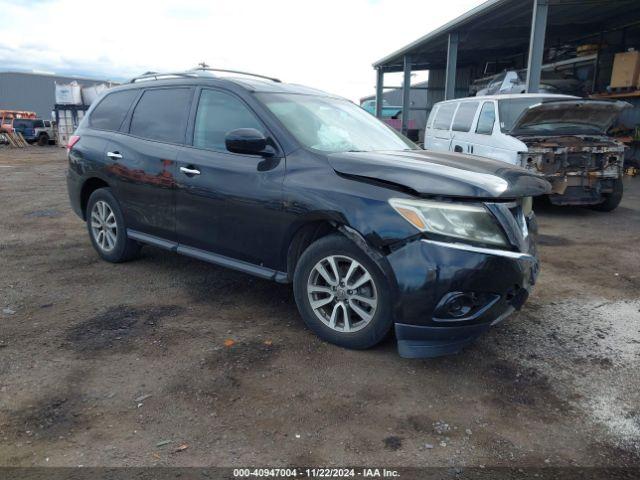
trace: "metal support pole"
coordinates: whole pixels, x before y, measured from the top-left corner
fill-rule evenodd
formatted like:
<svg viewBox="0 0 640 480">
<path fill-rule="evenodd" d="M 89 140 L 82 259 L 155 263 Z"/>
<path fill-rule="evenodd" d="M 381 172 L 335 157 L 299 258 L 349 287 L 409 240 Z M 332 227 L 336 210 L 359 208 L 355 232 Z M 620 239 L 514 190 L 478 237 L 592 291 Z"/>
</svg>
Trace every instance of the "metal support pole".
<svg viewBox="0 0 640 480">
<path fill-rule="evenodd" d="M 378 67 L 376 73 L 376 85 L 375 108 L 375 116 L 380 119 L 382 115 L 383 101 L 383 92 L 384 84 L 383 86 L 384 77 L 384 73 L 381 67 Z"/>
<path fill-rule="evenodd" d="M 410 112 L 410 104 L 411 82 L 411 57 L 408 55 L 404 55 L 404 76 L 402 96 L 402 133 L 406 135 L 408 128 L 408 123 Z"/>
<path fill-rule="evenodd" d="M 538 93 L 540 83 L 546 31 L 548 10 L 548 0 L 533 0 L 533 11 L 528 61 L 527 78 L 527 93 Z"/>
<path fill-rule="evenodd" d="M 596 58 L 594 64 L 594 71 L 592 84 L 591 93 L 596 93 L 598 89 L 599 74 L 601 57 L 601 53 L 603 46 L 604 37 L 604 33 L 601 31 L 599 35 L 598 44 L 598 49 L 596 53 Z M 574 74 L 575 72 L 575 66 L 574 68 Z"/>
<path fill-rule="evenodd" d="M 447 100 L 455 98 L 456 74 L 458 43 L 459 38 L 457 33 L 449 33 L 448 39 L 447 62 L 445 77 L 445 100 Z"/>
</svg>

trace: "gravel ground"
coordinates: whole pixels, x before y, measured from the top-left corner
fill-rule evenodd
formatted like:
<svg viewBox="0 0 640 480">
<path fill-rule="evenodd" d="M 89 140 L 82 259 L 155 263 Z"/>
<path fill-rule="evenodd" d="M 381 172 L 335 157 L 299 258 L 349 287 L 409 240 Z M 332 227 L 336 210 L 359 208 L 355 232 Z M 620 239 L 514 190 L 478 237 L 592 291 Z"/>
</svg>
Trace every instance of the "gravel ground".
<svg viewBox="0 0 640 480">
<path fill-rule="evenodd" d="M 381 465 L 400 466 L 640 466 L 640 178 L 626 179 L 623 205 L 609 214 L 574 208 L 538 207 L 542 271 L 536 290 L 524 308 L 460 355 L 432 360 L 404 360 L 397 356 L 393 339 L 368 352 L 347 351 L 321 342 L 302 326 L 289 286 L 275 284 L 149 247 L 140 260 L 116 266 L 102 262 L 92 250 L 84 225 L 70 210 L 66 194 L 64 150 L 56 147 L 32 147 L 19 151 L 0 148 L 0 466 L 114 466 Z"/>
</svg>

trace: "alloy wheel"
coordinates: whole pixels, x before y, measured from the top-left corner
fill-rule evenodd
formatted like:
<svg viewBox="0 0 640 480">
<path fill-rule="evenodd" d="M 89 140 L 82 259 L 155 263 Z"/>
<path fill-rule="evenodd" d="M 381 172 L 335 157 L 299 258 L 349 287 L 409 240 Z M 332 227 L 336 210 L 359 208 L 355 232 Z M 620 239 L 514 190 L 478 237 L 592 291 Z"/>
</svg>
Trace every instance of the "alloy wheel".
<svg viewBox="0 0 640 480">
<path fill-rule="evenodd" d="M 104 200 L 99 200 L 94 205 L 91 214 L 91 229 L 94 240 L 101 250 L 108 252 L 112 251 L 115 247 L 117 239 L 117 223 L 115 215 L 110 206 Z"/>
<path fill-rule="evenodd" d="M 378 297 L 376 288 L 373 278 L 364 266 L 352 258 L 344 255 L 332 255 L 324 258 L 317 263 L 311 271 L 307 284 L 307 295 L 312 309 L 317 317 L 326 325 L 333 330 L 340 332 L 355 332 L 365 327 L 374 317 L 378 304 Z"/>
</svg>

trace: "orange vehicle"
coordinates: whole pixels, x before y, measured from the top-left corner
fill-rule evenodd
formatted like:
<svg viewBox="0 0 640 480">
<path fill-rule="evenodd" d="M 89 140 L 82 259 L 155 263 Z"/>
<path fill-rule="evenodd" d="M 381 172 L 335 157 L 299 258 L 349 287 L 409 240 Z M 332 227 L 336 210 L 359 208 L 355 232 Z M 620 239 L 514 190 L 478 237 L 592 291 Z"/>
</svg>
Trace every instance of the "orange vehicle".
<svg viewBox="0 0 640 480">
<path fill-rule="evenodd" d="M 29 111 L 7 110 L 0 110 L 0 131 L 13 132 L 13 119 L 33 119 L 37 118 L 37 113 Z"/>
</svg>

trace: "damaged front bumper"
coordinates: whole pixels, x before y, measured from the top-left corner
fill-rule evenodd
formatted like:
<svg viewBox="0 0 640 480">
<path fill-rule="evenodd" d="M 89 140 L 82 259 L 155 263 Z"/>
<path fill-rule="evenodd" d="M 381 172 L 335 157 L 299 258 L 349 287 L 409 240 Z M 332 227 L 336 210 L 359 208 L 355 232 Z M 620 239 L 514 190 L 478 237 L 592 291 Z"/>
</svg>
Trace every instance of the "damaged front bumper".
<svg viewBox="0 0 640 480">
<path fill-rule="evenodd" d="M 528 151 L 520 153 L 520 164 L 528 170 L 544 177 L 552 185 L 552 191 L 549 197 L 552 203 L 558 205 L 594 205 L 602 202 L 605 195 L 614 191 L 616 181 L 622 177 L 624 162 L 624 145 L 605 137 L 593 137 L 565 136 L 556 138 L 519 138 L 529 146 Z"/>
<path fill-rule="evenodd" d="M 406 244 L 386 257 L 393 271 L 398 289 L 395 332 L 400 356 L 407 358 L 424 358 L 456 353 L 469 344 L 493 325 L 497 324 L 524 304 L 537 278 L 539 266 L 534 243 L 529 240 L 527 252 L 521 252 L 477 247 L 467 244 L 443 242 L 423 238 Z"/>
</svg>

